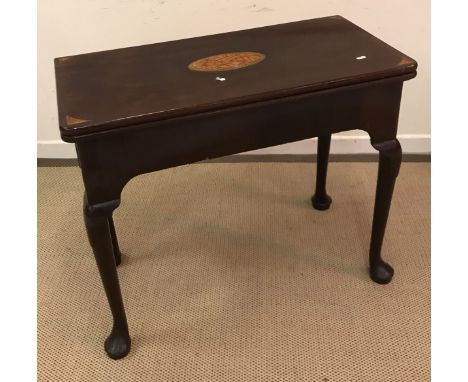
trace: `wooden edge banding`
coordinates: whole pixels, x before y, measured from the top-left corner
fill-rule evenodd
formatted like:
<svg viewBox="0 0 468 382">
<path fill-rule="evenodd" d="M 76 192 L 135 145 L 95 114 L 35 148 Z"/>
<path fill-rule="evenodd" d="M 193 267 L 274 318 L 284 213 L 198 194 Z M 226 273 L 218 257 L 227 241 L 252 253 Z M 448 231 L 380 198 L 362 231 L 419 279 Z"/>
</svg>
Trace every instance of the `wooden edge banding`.
<svg viewBox="0 0 468 382">
<path fill-rule="evenodd" d="M 66 123 L 68 126 L 73 125 L 79 124 L 90 121 L 73 117 L 67 115 L 65 118 Z"/>
</svg>

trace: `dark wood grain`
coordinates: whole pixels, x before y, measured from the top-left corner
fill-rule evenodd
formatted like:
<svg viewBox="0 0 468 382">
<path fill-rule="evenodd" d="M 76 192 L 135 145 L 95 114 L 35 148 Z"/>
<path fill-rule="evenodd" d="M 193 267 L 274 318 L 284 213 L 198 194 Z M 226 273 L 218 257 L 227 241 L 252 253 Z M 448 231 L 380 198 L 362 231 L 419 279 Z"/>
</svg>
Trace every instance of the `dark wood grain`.
<svg viewBox="0 0 468 382">
<path fill-rule="evenodd" d="M 311 201 L 314 208 L 318 210 L 326 210 L 329 208 L 332 201 L 331 197 L 327 194 L 326 189 L 326 181 L 329 155 L 331 139 L 331 134 L 318 136 L 317 162 L 316 181 L 316 190 L 314 195 L 312 196 Z"/>
<path fill-rule="evenodd" d="M 340 16 L 323 18 L 175 41 L 59 58 L 55 60 L 60 125 L 62 136 L 72 137 L 92 132 L 211 110 L 351 84 L 415 72 L 416 62 Z M 267 57 L 258 64 L 241 69 L 218 73 L 208 72 L 196 72 L 188 69 L 188 65 L 195 60 L 211 55 L 238 51 L 250 51 L 262 53 Z M 227 79 L 222 82 L 215 80 L 220 75 Z M 364 55 L 365 59 L 355 59 Z"/>
<path fill-rule="evenodd" d="M 171 119 L 85 135 L 76 138 L 76 148 L 90 205 L 120 199 L 121 191 L 128 181 L 137 175 L 203 160 L 276 145 L 348 130 L 361 129 L 370 133 L 372 143 L 394 139 L 396 135 L 402 84 L 405 77 L 387 79 L 274 100 L 261 102 Z"/>
<path fill-rule="evenodd" d="M 398 139 L 384 142 L 373 146 L 379 151 L 379 165 L 375 203 L 369 257 L 370 268 L 369 269 L 372 280 L 380 284 L 386 284 L 390 282 L 394 274 L 393 268 L 381 258 L 381 253 L 382 245 L 393 193 L 395 182 L 399 172 L 402 156 L 402 150 Z"/>
<path fill-rule="evenodd" d="M 129 335 L 127 321 L 120 289 L 111 234 L 110 220 L 112 215 L 112 211 L 118 206 L 118 203 L 108 203 L 98 206 L 89 206 L 85 193 L 83 204 L 84 220 L 90 244 L 92 248 L 109 304 L 110 309 L 113 317 L 113 325 L 111 333 L 106 340 L 104 344 L 105 350 L 110 358 L 119 359 L 126 356 L 130 350 L 131 340 Z"/>
<path fill-rule="evenodd" d="M 75 143 L 85 188 L 85 224 L 113 316 L 113 328 L 105 343 L 105 350 L 112 359 L 122 358 L 129 352 L 131 343 L 116 268 L 122 259 L 112 216 L 113 210 L 119 206 L 123 188 L 134 176 L 176 166 L 319 136 L 316 192 L 312 200 L 314 207 L 321 210 L 329 208 L 331 200 L 326 191 L 326 177 L 331 135 L 338 132 L 359 129 L 369 133 L 370 142 L 380 155 L 378 179 L 369 260 L 371 279 L 378 283 L 389 283 L 394 269 L 381 258 L 383 240 L 395 182 L 401 160 L 401 149 L 396 138 L 403 82 L 416 76 L 416 62 L 339 16 L 177 41 L 56 59 L 57 92 L 62 140 Z M 201 58 L 229 52 L 244 52 L 199 61 Z M 230 70 L 220 73 L 209 71 L 218 64 Z M 216 81 L 217 75 L 225 77 L 225 81 Z M 238 61 L 219 61 L 233 58 Z"/>
</svg>

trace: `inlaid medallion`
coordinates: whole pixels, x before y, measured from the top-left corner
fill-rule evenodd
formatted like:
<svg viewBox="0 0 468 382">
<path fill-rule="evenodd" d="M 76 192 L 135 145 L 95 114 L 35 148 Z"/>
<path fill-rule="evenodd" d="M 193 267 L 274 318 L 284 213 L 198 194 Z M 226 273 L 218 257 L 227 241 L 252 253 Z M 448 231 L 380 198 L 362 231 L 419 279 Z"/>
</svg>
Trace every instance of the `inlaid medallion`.
<svg viewBox="0 0 468 382">
<path fill-rule="evenodd" d="M 257 52 L 231 52 L 229 53 L 224 53 L 199 59 L 189 64 L 188 68 L 193 71 L 214 72 L 234 70 L 250 66 L 257 64 L 265 59 L 265 55 Z"/>
</svg>

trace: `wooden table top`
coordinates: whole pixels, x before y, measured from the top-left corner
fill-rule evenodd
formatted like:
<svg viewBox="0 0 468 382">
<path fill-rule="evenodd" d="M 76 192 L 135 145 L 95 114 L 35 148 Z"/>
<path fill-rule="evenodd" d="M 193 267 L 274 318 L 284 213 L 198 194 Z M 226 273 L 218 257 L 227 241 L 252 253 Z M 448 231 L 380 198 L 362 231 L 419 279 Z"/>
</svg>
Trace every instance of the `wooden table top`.
<svg viewBox="0 0 468 382">
<path fill-rule="evenodd" d="M 57 94 L 61 135 L 70 137 L 207 111 L 254 102 L 273 99 L 416 72 L 417 65 L 415 61 L 340 16 L 322 18 L 207 36 L 66 57 L 55 59 Z"/>
</svg>

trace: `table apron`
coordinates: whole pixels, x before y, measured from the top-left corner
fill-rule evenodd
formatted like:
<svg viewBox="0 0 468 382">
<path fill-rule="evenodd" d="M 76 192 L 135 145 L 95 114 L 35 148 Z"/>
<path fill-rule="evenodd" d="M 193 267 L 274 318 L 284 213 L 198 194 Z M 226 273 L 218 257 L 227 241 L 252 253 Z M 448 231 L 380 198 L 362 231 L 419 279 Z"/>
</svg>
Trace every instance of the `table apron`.
<svg viewBox="0 0 468 382">
<path fill-rule="evenodd" d="M 158 122 L 129 127 L 83 137 L 75 142 L 89 204 L 97 204 L 120 199 L 120 193 L 127 182 L 137 175 L 199 161 L 301 140 L 338 132 L 358 129 L 368 131 L 373 145 L 395 139 L 403 81 L 396 81 L 366 86 L 351 87 L 262 102 Z"/>
</svg>

